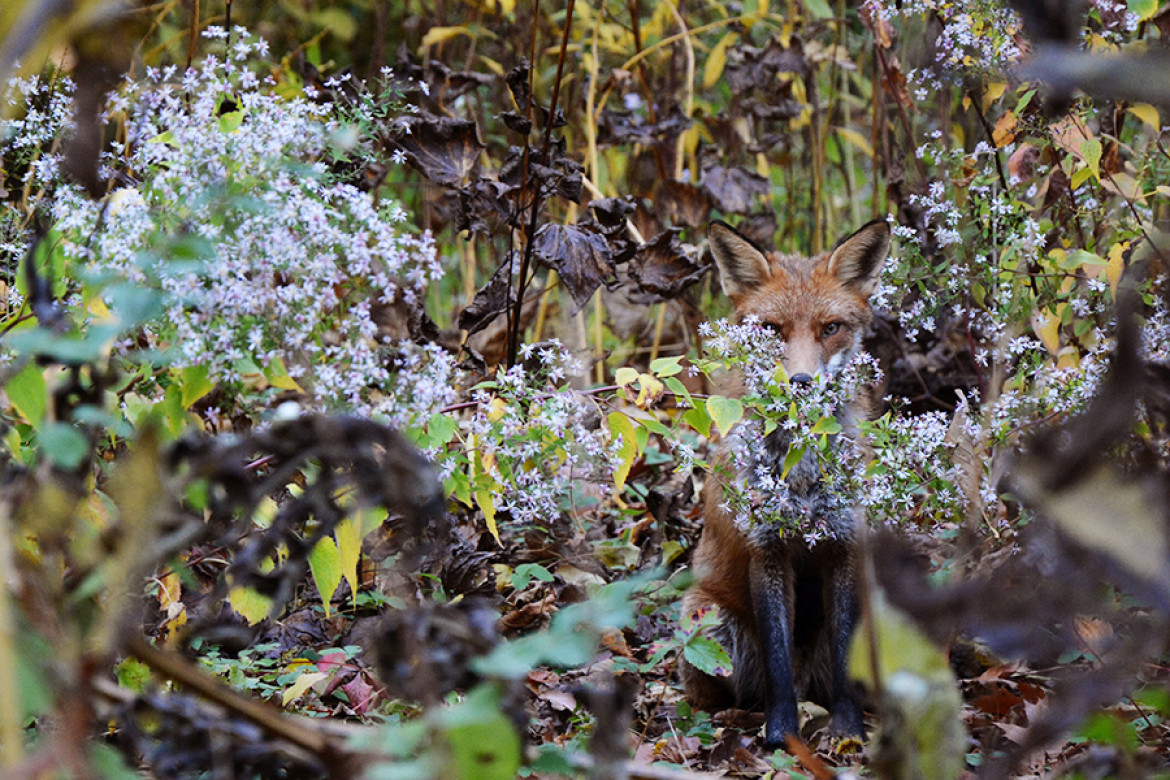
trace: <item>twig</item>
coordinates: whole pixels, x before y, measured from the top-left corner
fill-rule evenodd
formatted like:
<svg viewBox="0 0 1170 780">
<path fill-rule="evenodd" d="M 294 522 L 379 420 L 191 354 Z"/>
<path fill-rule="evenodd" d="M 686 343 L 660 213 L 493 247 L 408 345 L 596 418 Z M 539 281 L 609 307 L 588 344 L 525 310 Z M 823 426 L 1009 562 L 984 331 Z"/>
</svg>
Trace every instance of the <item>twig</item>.
<svg viewBox="0 0 1170 780">
<path fill-rule="evenodd" d="M 788 734 L 785 739 L 787 751 L 792 755 L 807 769 L 812 773 L 817 780 L 833 780 L 835 775 L 829 767 L 818 757 L 809 748 L 802 739 L 792 734 Z"/>
<path fill-rule="evenodd" d="M 340 751 L 329 738 L 319 730 L 296 721 L 263 702 L 244 696 L 218 680 L 210 677 L 181 656 L 155 647 L 144 638 L 134 633 L 126 642 L 126 650 L 148 666 L 168 678 L 260 726 L 273 735 L 319 756 L 333 756 Z"/>
</svg>

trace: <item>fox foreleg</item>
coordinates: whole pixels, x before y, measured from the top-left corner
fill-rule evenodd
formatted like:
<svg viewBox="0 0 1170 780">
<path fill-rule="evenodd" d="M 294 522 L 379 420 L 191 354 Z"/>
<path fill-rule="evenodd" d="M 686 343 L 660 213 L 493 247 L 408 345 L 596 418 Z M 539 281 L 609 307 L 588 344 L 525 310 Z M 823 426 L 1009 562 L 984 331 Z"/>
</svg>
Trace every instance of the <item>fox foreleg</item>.
<svg viewBox="0 0 1170 780">
<path fill-rule="evenodd" d="M 794 586 L 792 565 L 787 555 L 776 551 L 765 551 L 752 557 L 750 565 L 750 580 L 753 609 L 756 615 L 764 664 L 765 747 L 783 747 L 786 734 L 800 735 L 793 664 Z"/>
</svg>

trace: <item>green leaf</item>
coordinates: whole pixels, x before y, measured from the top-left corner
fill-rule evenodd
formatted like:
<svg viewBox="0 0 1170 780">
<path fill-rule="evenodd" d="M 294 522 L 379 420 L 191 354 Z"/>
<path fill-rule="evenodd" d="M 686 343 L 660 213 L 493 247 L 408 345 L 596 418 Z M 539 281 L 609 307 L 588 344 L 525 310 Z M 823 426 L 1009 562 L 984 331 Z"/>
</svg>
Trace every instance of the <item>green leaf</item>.
<svg viewBox="0 0 1170 780">
<path fill-rule="evenodd" d="M 1094 138 L 1090 138 L 1085 140 L 1081 143 L 1080 150 L 1080 154 L 1096 179 L 1100 180 L 1100 163 L 1102 155 L 1102 146 L 1100 141 Z"/>
<path fill-rule="evenodd" d="M 48 406 L 48 386 L 41 369 L 34 360 L 30 360 L 28 364 L 7 383 L 5 390 L 11 403 L 16 409 L 34 428 L 38 428 L 44 421 Z"/>
<path fill-rule="evenodd" d="M 209 367 L 205 364 L 183 367 L 178 372 L 179 383 L 181 388 L 181 401 L 183 409 L 189 409 L 193 404 L 213 390 L 215 386 L 209 379 Z"/>
<path fill-rule="evenodd" d="M 726 436 L 732 427 L 742 419 L 744 412 L 743 403 L 737 399 L 727 398 L 720 396 L 713 396 L 707 399 L 706 408 L 710 416 L 722 435 Z"/>
<path fill-rule="evenodd" d="M 649 366 L 650 373 L 662 379 L 675 376 L 683 370 L 681 364 L 683 356 L 675 356 L 671 357 L 659 358 L 651 362 Z"/>
<path fill-rule="evenodd" d="M 112 746 L 98 743 L 90 743 L 87 748 L 89 765 L 94 771 L 96 777 L 102 780 L 140 780 L 142 775 L 128 767 L 121 753 Z"/>
<path fill-rule="evenodd" d="M 530 580 L 534 578 L 542 582 L 551 582 L 554 578 L 553 574 L 546 568 L 542 565 L 535 563 L 527 563 L 517 566 L 513 574 L 511 582 L 512 586 L 517 590 L 523 590 L 529 584 Z"/>
<path fill-rule="evenodd" d="M 54 422 L 38 431 L 38 441 L 42 452 L 57 465 L 66 470 L 72 470 L 81 465 L 90 452 L 90 444 L 85 435 L 71 425 L 60 422 Z"/>
<path fill-rule="evenodd" d="M 864 626 L 855 633 L 848 660 L 850 675 L 873 687 L 876 677 L 884 687 L 879 693 L 884 711 L 891 712 L 890 722 L 898 724 L 875 738 L 892 742 L 891 753 L 904 757 L 890 776 L 957 778 L 963 766 L 968 739 L 962 716 L 963 704 L 957 684 L 945 654 L 924 635 L 907 616 L 891 606 L 880 592 L 876 592 L 866 619 L 874 621 L 869 629 Z M 876 650 L 870 647 L 869 638 L 876 636 Z"/>
<path fill-rule="evenodd" d="M 805 7 L 811 15 L 819 19 L 828 19 L 834 17 L 834 13 L 828 4 L 825 0 L 805 0 Z"/>
<path fill-rule="evenodd" d="M 231 133 L 238 129 L 242 124 L 244 117 L 244 112 L 237 110 L 227 112 L 221 115 L 218 120 L 218 126 L 220 131 L 224 133 Z"/>
<path fill-rule="evenodd" d="M 118 682 L 120 686 L 134 692 L 139 693 L 145 691 L 151 679 L 150 667 L 133 657 L 127 657 L 117 664 L 115 671 Z"/>
<path fill-rule="evenodd" d="M 337 546 L 332 537 L 324 537 L 319 540 L 310 553 L 309 560 L 311 573 L 322 600 L 326 617 L 330 616 L 331 612 L 330 600 L 340 584 L 343 574 L 342 560 Z"/>
<path fill-rule="evenodd" d="M 1086 266 L 1105 266 L 1108 262 L 1108 260 L 1094 253 L 1081 249 L 1076 249 L 1071 251 L 1060 265 L 1063 270 L 1076 270 Z"/>
<path fill-rule="evenodd" d="M 806 448 L 804 445 L 790 445 L 789 449 L 783 463 L 782 479 L 787 477 L 792 468 L 799 463 L 805 452 Z"/>
<path fill-rule="evenodd" d="M 830 435 L 840 433 L 842 429 L 840 422 L 834 417 L 830 415 L 825 415 L 818 420 L 811 429 L 810 433 L 817 435 L 825 434 Z"/>
<path fill-rule="evenodd" d="M 458 424 L 455 419 L 445 414 L 439 412 L 432 415 L 428 420 L 427 427 L 426 448 L 438 448 L 450 442 L 454 437 L 458 429 Z"/>
<path fill-rule="evenodd" d="M 1138 748 L 1139 740 L 1133 724 L 1108 713 L 1095 713 L 1088 721 L 1081 730 L 1081 735 L 1091 741 L 1120 748 L 1130 754 Z"/>
<path fill-rule="evenodd" d="M 486 684 L 473 689 L 462 702 L 439 714 L 438 721 L 450 750 L 453 773 L 446 776 L 464 780 L 513 780 L 522 763 L 523 751 L 521 741 L 514 725 L 505 713 L 500 693 L 496 685 Z"/>
<path fill-rule="evenodd" d="M 705 405 L 696 405 L 683 413 L 682 417 L 684 421 L 700 434 L 706 438 L 710 437 L 712 421 L 711 417 Z"/>
<path fill-rule="evenodd" d="M 1129 12 L 1136 14 L 1141 21 L 1149 20 L 1158 10 L 1158 0 L 1127 0 L 1127 7 Z"/>
<path fill-rule="evenodd" d="M 713 676 L 730 676 L 734 665 L 729 655 L 722 645 L 712 638 L 701 636 L 694 636 L 683 646 L 683 654 L 688 663 L 706 674 Z"/>
</svg>

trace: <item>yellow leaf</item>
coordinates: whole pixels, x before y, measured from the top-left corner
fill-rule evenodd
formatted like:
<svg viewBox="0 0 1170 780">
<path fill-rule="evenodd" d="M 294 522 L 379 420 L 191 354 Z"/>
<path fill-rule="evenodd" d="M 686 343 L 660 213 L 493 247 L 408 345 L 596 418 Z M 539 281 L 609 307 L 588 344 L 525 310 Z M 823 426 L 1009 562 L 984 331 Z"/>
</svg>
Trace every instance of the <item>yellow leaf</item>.
<svg viewBox="0 0 1170 780">
<path fill-rule="evenodd" d="M 462 35 L 473 37 L 470 31 L 467 27 L 459 26 L 448 26 L 446 27 L 432 27 L 424 36 L 421 43 L 421 47 L 425 49 Z"/>
<path fill-rule="evenodd" d="M 1005 93 L 1007 85 L 1006 82 L 998 81 L 987 83 L 982 96 L 983 112 L 986 113 L 991 106 Z"/>
<path fill-rule="evenodd" d="M 158 597 L 160 607 L 163 612 L 168 614 L 177 606 L 182 606 L 181 601 L 181 581 L 177 572 L 172 571 L 160 578 Z"/>
<path fill-rule="evenodd" d="M 730 32 L 723 36 L 712 49 L 705 63 L 702 84 L 704 89 L 710 88 L 716 84 L 722 76 L 727 60 L 727 50 L 738 38 L 738 33 Z"/>
<path fill-rule="evenodd" d="M 872 158 L 874 153 L 872 146 L 867 138 L 857 131 L 850 128 L 842 127 L 836 127 L 835 130 L 840 136 L 854 145 L 867 156 Z"/>
<path fill-rule="evenodd" d="M 662 398 L 665 391 L 663 383 L 650 374 L 642 373 L 639 378 L 640 391 L 635 401 L 636 406 L 644 409 L 655 403 Z"/>
<path fill-rule="evenodd" d="M 356 599 L 360 584 L 358 578 L 358 565 L 360 557 L 363 538 L 361 518 L 357 515 L 351 514 L 336 525 L 334 532 L 343 576 L 350 586 L 351 592 L 351 598 L 356 608 Z"/>
<path fill-rule="evenodd" d="M 507 408 L 506 404 L 501 398 L 496 397 L 489 402 L 486 416 L 490 422 L 497 422 L 506 414 Z"/>
<path fill-rule="evenodd" d="M 322 538 L 315 544 L 308 557 L 311 573 L 321 598 L 326 618 L 331 615 L 331 599 L 340 584 L 342 577 L 342 569 L 341 558 L 337 545 L 332 537 L 327 536 Z"/>
<path fill-rule="evenodd" d="M 99 296 L 95 296 L 87 302 L 86 307 L 89 312 L 100 322 L 108 321 L 112 319 L 112 315 L 105 303 Z"/>
<path fill-rule="evenodd" d="M 290 377 L 281 359 L 278 357 L 273 360 L 264 368 L 263 373 L 270 385 L 279 389 L 290 390 L 298 392 L 303 392 L 303 390 L 295 380 Z"/>
<path fill-rule="evenodd" d="M 1154 130 L 1159 130 L 1161 126 L 1159 112 L 1154 106 L 1146 103 L 1137 103 L 1128 107 L 1129 111 Z"/>
<path fill-rule="evenodd" d="M 1080 358 L 1079 353 L 1075 347 L 1067 346 L 1061 350 L 1057 360 L 1057 369 L 1063 369 L 1067 368 L 1074 369 L 1079 368 L 1080 362 Z"/>
<path fill-rule="evenodd" d="M 608 415 L 608 426 L 614 440 L 620 442 L 618 450 L 619 463 L 614 471 L 614 481 L 617 494 L 620 495 L 623 490 L 634 459 L 639 451 L 634 428 L 632 422 L 624 413 L 614 411 Z"/>
<path fill-rule="evenodd" d="M 1106 266 L 1106 277 L 1109 283 L 1113 295 L 1116 296 L 1117 288 L 1119 281 L 1124 270 L 1124 254 L 1128 249 L 1130 245 L 1130 241 L 1124 241 L 1116 244 L 1110 249 Z"/>
<path fill-rule="evenodd" d="M 497 525 L 496 520 L 496 510 L 494 502 L 494 495 L 491 490 L 481 489 L 474 492 L 475 501 L 483 513 L 489 531 L 498 544 L 502 547 Z"/>
<path fill-rule="evenodd" d="M 231 608 L 251 625 L 255 625 L 268 617 L 272 604 L 271 598 L 248 587 L 232 587 L 229 592 L 228 601 Z"/>
<path fill-rule="evenodd" d="M 303 695 L 315 684 L 325 679 L 329 676 L 326 672 L 308 672 L 301 674 L 293 684 L 282 693 L 282 706 L 286 706 L 291 702 Z"/>
<path fill-rule="evenodd" d="M 1059 334 L 1060 324 L 1060 316 L 1046 309 L 1032 316 L 1032 328 L 1050 354 L 1055 357 L 1060 352 L 1060 339 Z"/>
<path fill-rule="evenodd" d="M 478 59 L 494 73 L 498 76 L 502 78 L 505 76 L 505 70 L 502 64 L 495 60 L 479 54 Z"/>
<path fill-rule="evenodd" d="M 615 382 L 618 386 L 623 387 L 630 384 L 638 378 L 639 373 L 636 369 L 628 367 L 620 367 L 615 373 Z"/>
</svg>

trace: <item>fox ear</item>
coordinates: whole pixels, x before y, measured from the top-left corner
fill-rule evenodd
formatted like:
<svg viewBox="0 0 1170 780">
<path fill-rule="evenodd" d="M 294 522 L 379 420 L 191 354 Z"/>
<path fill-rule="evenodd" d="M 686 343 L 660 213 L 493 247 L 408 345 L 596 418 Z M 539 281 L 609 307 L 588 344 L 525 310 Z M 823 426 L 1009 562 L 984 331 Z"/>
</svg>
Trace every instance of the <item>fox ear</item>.
<svg viewBox="0 0 1170 780">
<path fill-rule="evenodd" d="M 891 235 L 889 226 L 883 218 L 868 223 L 854 233 L 838 242 L 831 252 L 827 262 L 827 271 L 866 297 L 872 295 L 877 289 L 881 266 L 889 251 Z"/>
<path fill-rule="evenodd" d="M 735 297 L 751 291 L 771 277 L 769 263 L 764 253 L 749 240 L 722 221 L 714 221 L 709 225 L 707 233 L 711 251 L 720 272 L 723 290 L 728 297 Z"/>
</svg>

